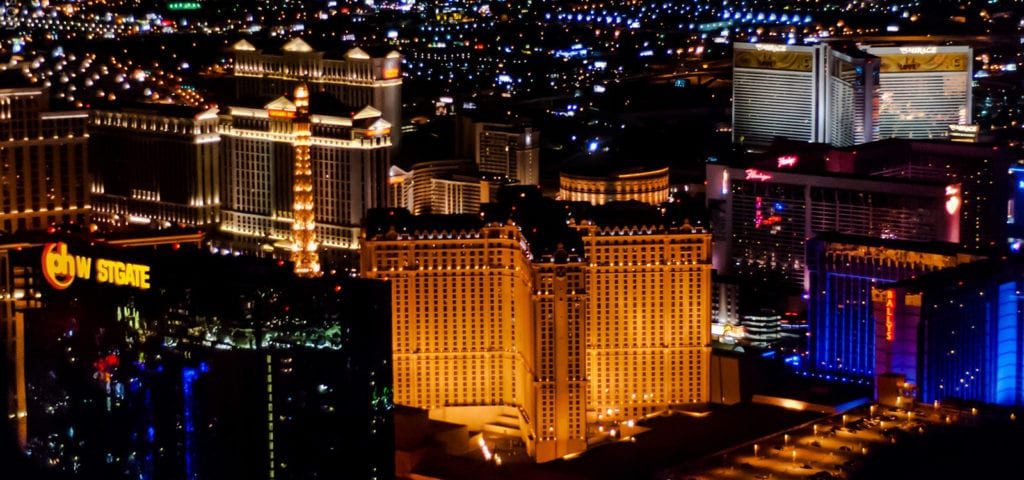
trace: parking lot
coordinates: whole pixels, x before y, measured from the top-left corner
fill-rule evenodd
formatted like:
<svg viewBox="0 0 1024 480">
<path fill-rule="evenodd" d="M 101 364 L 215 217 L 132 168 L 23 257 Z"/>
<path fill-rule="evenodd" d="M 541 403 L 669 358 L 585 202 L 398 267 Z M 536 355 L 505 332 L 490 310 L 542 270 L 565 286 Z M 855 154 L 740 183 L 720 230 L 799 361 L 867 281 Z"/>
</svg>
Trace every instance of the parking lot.
<svg viewBox="0 0 1024 480">
<path fill-rule="evenodd" d="M 832 417 L 728 451 L 720 457 L 708 459 L 704 467 L 688 472 L 672 473 L 669 478 L 680 479 L 807 479 L 845 478 L 850 471 L 857 469 L 872 449 L 889 442 L 896 442 L 897 432 L 920 433 L 940 421 L 939 413 L 920 410 L 913 412 L 900 411 L 874 406 L 866 406 L 841 415 Z"/>
</svg>

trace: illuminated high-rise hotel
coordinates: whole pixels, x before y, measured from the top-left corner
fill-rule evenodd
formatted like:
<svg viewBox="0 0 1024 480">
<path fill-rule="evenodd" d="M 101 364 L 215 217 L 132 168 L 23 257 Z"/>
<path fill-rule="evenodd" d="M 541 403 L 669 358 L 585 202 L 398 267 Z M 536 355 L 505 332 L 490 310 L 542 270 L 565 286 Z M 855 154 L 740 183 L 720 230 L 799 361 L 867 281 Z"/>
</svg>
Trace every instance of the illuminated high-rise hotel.
<svg viewBox="0 0 1024 480">
<path fill-rule="evenodd" d="M 972 48 L 965 46 L 868 46 L 865 51 L 880 58 L 879 138 L 942 139 L 947 138 L 949 125 L 966 125 L 972 123 Z"/>
<path fill-rule="evenodd" d="M 713 222 L 715 239 L 714 264 L 719 272 L 764 282 L 779 282 L 796 290 L 808 287 L 806 275 L 806 241 L 818 234 L 836 232 L 900 240 L 960 242 L 961 185 L 932 180 L 912 180 L 869 175 L 840 173 L 782 163 L 783 167 L 750 168 L 709 162 L 707 169 L 709 203 L 715 205 L 717 213 Z M 780 162 L 799 162 L 796 155 L 782 157 Z M 809 153 L 804 161 L 812 163 Z"/>
<path fill-rule="evenodd" d="M 390 134 L 393 142 L 397 144 L 401 123 L 401 54 L 394 50 L 385 50 L 377 54 L 370 54 L 366 49 L 354 47 L 343 52 L 317 51 L 304 40 L 296 37 L 287 42 L 277 51 L 259 49 L 248 41 L 242 40 L 234 44 L 234 75 L 236 80 L 237 94 L 240 98 L 256 96 L 276 96 L 291 92 L 299 83 L 307 83 L 313 92 L 327 92 L 347 104 L 356 106 L 369 105 L 381 112 L 383 118 L 395 127 Z"/>
<path fill-rule="evenodd" d="M 306 231 L 315 217 L 315 244 L 327 249 L 355 250 L 359 244 L 359 226 L 366 209 L 385 206 L 387 201 L 387 179 L 391 148 L 390 136 L 391 125 L 380 117 L 380 112 L 369 106 L 357 109 L 341 104 L 331 96 L 312 92 L 308 100 L 308 124 L 298 120 L 302 98 L 281 96 L 268 103 L 265 99 L 233 105 L 220 129 L 223 144 L 222 209 L 221 231 L 240 241 L 239 248 L 273 250 L 293 252 L 295 244 L 293 234 L 296 220 L 304 222 Z M 302 171 L 308 166 L 311 179 L 296 179 L 296 156 L 301 154 L 310 156 Z M 303 219 L 295 219 L 296 204 L 302 207 Z M 306 195 L 310 188 L 313 193 L 311 211 L 306 210 L 310 202 Z M 296 180 L 301 184 L 302 192 L 295 192 Z"/>
<path fill-rule="evenodd" d="M 362 257 L 362 271 L 365 277 L 391 280 L 392 290 L 395 403 L 429 409 L 434 418 L 465 424 L 474 429 L 520 436 L 537 461 L 547 461 L 585 450 L 588 438 L 599 434 L 594 425 L 628 420 L 678 404 L 707 402 L 710 334 L 710 235 L 683 222 L 670 221 L 653 206 L 626 213 L 607 207 L 575 212 L 567 225 L 564 213 L 575 206 L 538 199 L 539 194 L 522 190 L 522 202 L 475 216 L 413 216 L 401 211 L 376 212 L 368 224 Z M 538 224 L 513 219 L 528 211 L 550 217 Z"/>
<path fill-rule="evenodd" d="M 971 48 L 964 46 L 860 46 L 844 43 L 808 46 L 752 43 L 734 45 L 733 68 L 733 140 L 757 148 L 769 144 L 777 137 L 798 141 L 830 143 L 836 146 L 848 146 L 891 138 L 924 139 L 945 139 L 950 125 L 971 124 Z"/>
<path fill-rule="evenodd" d="M 829 233 L 810 240 L 807 247 L 809 279 L 808 321 L 810 330 L 808 347 L 810 360 L 808 370 L 820 376 L 869 383 L 874 380 L 876 346 L 892 336 L 892 332 L 876 329 L 877 317 L 872 309 L 873 289 L 889 283 L 900 281 L 972 261 L 980 258 L 959 250 L 955 244 L 938 242 L 913 242 Z"/>
<path fill-rule="evenodd" d="M 827 47 L 822 45 L 808 46 L 736 43 L 734 47 L 733 68 L 733 140 L 739 143 L 757 145 L 769 144 L 776 137 L 809 142 L 824 141 L 826 129 L 825 115 L 826 109 L 826 69 Z"/>
</svg>

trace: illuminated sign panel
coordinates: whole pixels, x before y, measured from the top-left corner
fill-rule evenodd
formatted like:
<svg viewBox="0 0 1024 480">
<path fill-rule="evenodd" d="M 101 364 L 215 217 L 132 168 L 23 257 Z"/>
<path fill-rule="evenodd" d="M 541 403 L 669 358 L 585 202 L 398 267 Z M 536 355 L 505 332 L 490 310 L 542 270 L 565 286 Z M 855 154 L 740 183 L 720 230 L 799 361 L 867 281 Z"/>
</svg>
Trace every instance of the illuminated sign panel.
<svg viewBox="0 0 1024 480">
<path fill-rule="evenodd" d="M 954 125 L 948 125 L 948 135 L 950 140 L 954 141 L 970 143 L 976 143 L 979 137 L 980 129 L 979 125 Z"/>
<path fill-rule="evenodd" d="M 383 72 L 383 79 L 395 79 L 400 77 L 399 59 L 388 59 L 384 61 Z"/>
<path fill-rule="evenodd" d="M 100 283 L 131 287 L 143 290 L 150 289 L 150 267 L 146 265 L 136 264 L 101 258 L 96 258 L 73 254 L 69 253 L 68 245 L 62 242 L 46 243 L 43 248 L 42 257 L 42 273 L 47 282 L 56 290 L 65 290 L 77 279 L 90 280 Z"/>
<path fill-rule="evenodd" d="M 809 52 L 796 52 L 761 49 L 757 51 L 749 50 L 736 50 L 734 54 L 734 67 L 741 68 L 764 69 L 809 72 L 813 71 L 813 55 Z"/>
<path fill-rule="evenodd" d="M 280 118 L 291 119 L 295 117 L 295 112 L 291 111 L 283 110 L 268 110 L 268 116 L 271 118 Z"/>
<path fill-rule="evenodd" d="M 892 290 L 886 290 L 885 295 L 885 338 L 887 342 L 894 342 L 895 326 L 895 292 Z"/>
<path fill-rule="evenodd" d="M 935 72 L 966 72 L 969 66 L 967 54 L 963 53 L 908 53 L 906 54 L 886 54 L 880 55 L 881 60 L 880 73 Z"/>
</svg>

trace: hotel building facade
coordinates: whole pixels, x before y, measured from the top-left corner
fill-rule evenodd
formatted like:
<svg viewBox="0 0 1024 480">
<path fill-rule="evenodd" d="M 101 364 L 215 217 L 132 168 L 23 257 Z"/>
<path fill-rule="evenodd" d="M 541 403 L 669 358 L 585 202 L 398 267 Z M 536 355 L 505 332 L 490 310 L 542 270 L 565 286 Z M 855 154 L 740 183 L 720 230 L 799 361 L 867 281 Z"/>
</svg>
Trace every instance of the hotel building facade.
<svg viewBox="0 0 1024 480">
<path fill-rule="evenodd" d="M 295 124 L 296 106 L 291 98 L 283 96 L 266 103 L 262 100 L 230 107 L 219 128 L 223 144 L 222 209 L 221 231 L 259 243 L 262 249 L 291 250 L 295 143 L 298 137 Z M 387 201 L 387 178 L 391 152 L 390 123 L 380 118 L 380 112 L 370 106 L 354 111 L 327 94 L 312 94 L 309 101 L 312 134 L 310 152 L 312 163 L 314 208 L 317 237 L 321 246 L 331 249 L 356 250 L 359 245 L 359 225 L 367 209 L 385 206 Z"/>
<path fill-rule="evenodd" d="M 808 370 L 823 378 L 871 383 L 875 377 L 876 345 L 893 338 L 892 331 L 876 328 L 876 313 L 872 306 L 877 294 L 875 290 L 883 285 L 904 280 L 976 260 L 980 257 L 965 253 L 952 243 L 898 241 L 851 235 L 825 234 L 809 241 L 807 247 L 809 279 L 808 322 L 810 330 Z"/>
<path fill-rule="evenodd" d="M 317 51 L 301 38 L 296 37 L 287 42 L 277 51 L 266 51 L 245 40 L 241 40 L 233 45 L 236 93 L 239 98 L 282 95 L 292 91 L 300 83 L 307 83 L 313 93 L 322 91 L 331 94 L 345 104 L 358 106 L 369 105 L 380 111 L 383 118 L 395 127 L 391 132 L 392 142 L 397 145 L 399 139 L 401 122 L 401 62 L 402 56 L 398 51 L 388 50 L 375 56 L 356 46 L 344 52 Z"/>
<path fill-rule="evenodd" d="M 950 125 L 967 125 L 972 123 L 972 105 L 973 57 L 972 48 L 965 46 L 868 46 L 864 51 L 881 59 L 879 70 L 880 93 L 878 138 L 945 139 Z"/>
<path fill-rule="evenodd" d="M 441 214 L 452 214 L 475 213 L 479 211 L 481 203 L 486 203 L 491 199 L 492 183 L 482 179 L 472 162 L 467 160 L 440 160 L 417 163 L 407 171 L 393 165 L 389 171 L 390 207 L 404 208 L 417 215 L 426 213 Z"/>
<path fill-rule="evenodd" d="M 583 201 L 598 205 L 616 201 L 637 201 L 653 205 L 658 205 L 669 200 L 669 167 L 649 169 L 639 168 L 624 169 L 601 176 L 590 174 L 563 171 L 560 175 L 560 183 L 559 198 L 568 201 Z"/>
<path fill-rule="evenodd" d="M 29 229 L 43 229 L 54 224 L 87 222 L 91 211 L 87 129 L 88 113 L 84 111 L 50 111 L 48 91 L 28 84 L 7 88 L 0 88 L 0 188 L 0 229 L 7 232 Z"/>
<path fill-rule="evenodd" d="M 389 280 L 392 286 L 395 403 L 429 409 L 432 417 L 468 425 L 473 429 L 519 435 L 537 461 L 548 461 L 585 450 L 590 437 L 601 435 L 594 425 L 610 426 L 679 404 L 707 402 L 710 343 L 710 235 L 688 225 L 635 221 L 613 225 L 594 220 L 555 221 L 563 230 L 513 222 L 511 218 L 484 216 L 413 217 L 391 210 L 383 223 L 369 225 L 362 255 L 362 272 L 365 277 Z M 572 208 L 563 202 L 540 203 L 548 216 Z M 518 215 L 528 208 L 516 205 Z M 589 216 L 576 211 L 576 219 Z"/>
<path fill-rule="evenodd" d="M 147 103 L 136 107 L 113 110 L 98 109 L 91 112 L 89 146 L 93 154 L 92 173 L 93 217 L 95 221 L 116 225 L 141 224 L 204 226 L 220 222 L 221 184 L 220 139 L 217 110 Z"/>
<path fill-rule="evenodd" d="M 808 46 L 754 43 L 734 45 L 733 84 L 733 141 L 756 148 L 768 145 L 777 137 L 798 141 L 827 143 L 842 147 L 891 138 L 926 139 L 947 139 L 950 125 L 969 125 L 972 121 L 972 48 L 964 46 L 860 46 L 843 43 Z"/>
<path fill-rule="evenodd" d="M 767 145 L 776 137 L 809 142 L 824 142 L 826 129 L 827 47 L 822 45 L 807 46 L 735 43 L 734 47 L 733 66 L 733 140 L 740 143 L 755 145 Z"/>
<path fill-rule="evenodd" d="M 473 122 L 474 157 L 480 173 L 502 179 L 514 184 L 527 185 L 539 185 L 539 167 L 540 131 L 527 125 L 481 122 Z"/>
<path fill-rule="evenodd" d="M 897 240 L 959 242 L 961 197 L 958 184 L 948 185 L 942 182 L 795 170 L 747 168 L 708 163 L 707 168 L 707 199 L 714 208 L 715 268 L 723 273 L 760 281 L 781 281 L 796 290 L 809 288 L 809 280 L 806 276 L 806 241 L 827 231 Z"/>
<path fill-rule="evenodd" d="M 913 393 L 918 401 L 930 403 L 953 399 L 1006 406 L 1024 406 L 1024 352 L 1021 347 L 1024 333 L 1024 302 L 1021 297 L 1023 266 L 1019 257 L 983 260 L 943 270 L 899 283 L 877 286 L 874 295 L 875 327 L 879 332 L 876 351 L 876 377 L 896 375 L 904 389 Z"/>
</svg>

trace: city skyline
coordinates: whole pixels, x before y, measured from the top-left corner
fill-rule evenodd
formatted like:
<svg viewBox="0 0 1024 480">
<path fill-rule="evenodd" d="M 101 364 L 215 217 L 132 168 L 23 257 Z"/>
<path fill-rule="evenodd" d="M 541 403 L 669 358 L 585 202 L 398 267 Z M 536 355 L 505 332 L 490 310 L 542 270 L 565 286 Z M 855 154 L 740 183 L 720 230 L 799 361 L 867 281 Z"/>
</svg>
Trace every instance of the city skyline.
<svg viewBox="0 0 1024 480">
<path fill-rule="evenodd" d="M 988 478 L 1019 468 L 1011 448 L 1024 440 L 1024 311 L 1021 303 L 1024 206 L 1024 9 L 1019 0 L 751 0 L 658 2 L 374 0 L 16 2 L 0 6 L 0 376 L 5 395 L 0 477 L 157 480 L 350 478 L 357 479 L 733 479 Z"/>
</svg>

